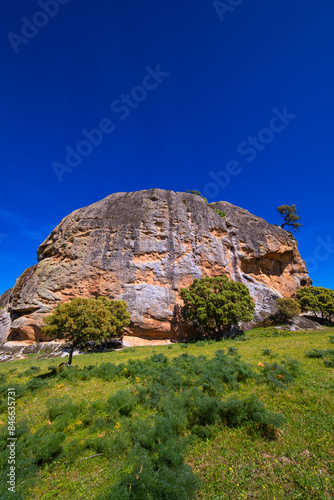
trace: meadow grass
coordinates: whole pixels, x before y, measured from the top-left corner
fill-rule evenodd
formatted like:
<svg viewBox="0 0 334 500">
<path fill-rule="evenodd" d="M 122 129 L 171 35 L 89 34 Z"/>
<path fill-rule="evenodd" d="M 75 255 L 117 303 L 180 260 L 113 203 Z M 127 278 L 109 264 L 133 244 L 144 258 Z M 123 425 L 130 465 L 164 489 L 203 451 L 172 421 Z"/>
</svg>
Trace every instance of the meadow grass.
<svg viewBox="0 0 334 500">
<path fill-rule="evenodd" d="M 18 474 L 16 498 L 38 499 L 68 498 L 75 499 L 167 499 L 197 498 L 201 500 L 240 499 L 334 499 L 334 388 L 333 369 L 328 362 L 332 359 L 330 338 L 334 328 L 313 332 L 277 332 L 273 329 L 257 329 L 246 333 L 244 341 L 231 340 L 130 348 L 115 352 L 87 354 L 73 357 L 73 367 L 59 373 L 48 368 L 57 366 L 62 359 L 37 359 L 40 355 L 29 355 L 27 359 L 0 364 L 0 384 L 3 398 L 0 415 L 2 484 L 1 499 L 14 498 L 6 489 L 4 478 L 7 471 L 6 456 L 6 387 L 17 387 L 16 413 L 18 433 L 17 448 L 17 469 L 22 468 L 25 474 Z M 308 357 L 307 353 L 316 350 L 326 353 L 321 357 Z M 168 490 L 167 483 L 176 484 L 174 490 Z M 265 409 L 259 407 L 259 401 L 263 402 Z"/>
</svg>

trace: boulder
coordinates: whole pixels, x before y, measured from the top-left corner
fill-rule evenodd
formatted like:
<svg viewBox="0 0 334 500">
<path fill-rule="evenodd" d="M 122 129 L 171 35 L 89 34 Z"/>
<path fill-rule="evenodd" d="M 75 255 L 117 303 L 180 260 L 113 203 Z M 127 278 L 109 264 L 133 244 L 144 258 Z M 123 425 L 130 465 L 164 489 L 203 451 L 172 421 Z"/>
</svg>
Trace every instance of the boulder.
<svg viewBox="0 0 334 500">
<path fill-rule="evenodd" d="M 293 318 L 287 323 L 287 328 L 292 331 L 305 330 L 320 330 L 323 328 L 319 323 L 308 318 L 304 316 L 298 316 Z"/>
<path fill-rule="evenodd" d="M 287 231 L 227 202 L 220 202 L 209 205 L 198 195 L 155 189 L 129 193 L 115 193 L 87 207 L 76 210 L 62 220 L 38 249 L 38 263 L 28 269 L 20 276 L 10 294 L 7 307 L 11 318 L 9 340 L 43 340 L 41 329 L 44 317 L 52 311 L 58 302 L 66 302 L 75 297 L 105 296 L 111 299 L 122 299 L 128 302 L 132 322 L 127 330 L 127 335 L 150 340 L 179 338 L 192 333 L 183 320 L 180 288 L 190 285 L 195 278 L 225 274 L 230 278 L 246 284 L 256 303 L 255 321 L 261 321 L 276 311 L 275 298 L 282 296 L 293 296 L 298 287 L 311 284 L 305 263 L 300 256 L 295 238 Z M 224 211 L 227 217 L 221 217 L 213 208 Z"/>
</svg>

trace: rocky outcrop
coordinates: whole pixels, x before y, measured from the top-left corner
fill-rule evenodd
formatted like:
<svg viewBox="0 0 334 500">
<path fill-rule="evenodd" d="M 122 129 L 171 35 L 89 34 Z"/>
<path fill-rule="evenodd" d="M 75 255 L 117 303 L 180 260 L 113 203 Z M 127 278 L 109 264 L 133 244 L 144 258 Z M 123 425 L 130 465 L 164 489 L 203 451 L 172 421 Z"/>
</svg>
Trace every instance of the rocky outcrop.
<svg viewBox="0 0 334 500">
<path fill-rule="evenodd" d="M 6 308 L 9 302 L 12 290 L 12 288 L 3 293 L 0 297 L 0 309 L 2 309 Z"/>
<path fill-rule="evenodd" d="M 11 324 L 10 315 L 7 311 L 3 310 L 0 310 L 0 343 L 4 342 L 7 338 L 10 332 L 10 326 Z"/>
<path fill-rule="evenodd" d="M 320 330 L 323 328 L 319 323 L 304 316 L 298 316 L 293 318 L 288 322 L 287 327 L 290 331 L 309 330 L 315 331 L 316 330 Z"/>
<path fill-rule="evenodd" d="M 300 286 L 311 284 L 304 261 L 300 257 L 295 238 L 283 229 L 226 202 L 207 205 L 201 197 L 192 194 L 153 189 L 138 192 L 113 194 L 89 206 L 75 211 L 62 220 L 38 249 L 38 263 L 24 272 L 11 291 L 8 308 L 11 315 L 11 340 L 40 339 L 43 317 L 51 312 L 59 301 L 68 301 L 77 296 L 86 297 L 103 295 L 111 299 L 123 299 L 127 301 L 131 315 L 131 324 L 127 332 L 131 336 L 153 339 L 177 337 L 186 333 L 185 325 L 179 320 L 182 301 L 179 295 L 180 288 L 190 285 L 194 278 L 224 274 L 247 285 L 256 302 L 256 317 L 259 321 L 275 310 L 274 300 L 279 296 L 292 296 Z M 226 217 L 222 218 L 212 207 L 225 211 Z"/>
<path fill-rule="evenodd" d="M 10 332 L 10 328 L 11 324 L 10 315 L 7 309 L 8 309 L 8 305 L 11 294 L 12 289 L 9 289 L 0 296 L 0 344 L 4 342 L 7 338 Z"/>
</svg>

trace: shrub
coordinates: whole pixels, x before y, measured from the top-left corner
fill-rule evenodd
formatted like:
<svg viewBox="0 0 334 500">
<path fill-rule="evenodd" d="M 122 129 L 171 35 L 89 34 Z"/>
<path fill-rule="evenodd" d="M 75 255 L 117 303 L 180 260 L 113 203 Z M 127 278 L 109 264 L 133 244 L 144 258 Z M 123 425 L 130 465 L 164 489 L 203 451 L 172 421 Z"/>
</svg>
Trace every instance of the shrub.
<svg viewBox="0 0 334 500">
<path fill-rule="evenodd" d="M 193 325 L 198 327 L 202 333 L 207 332 L 211 334 L 216 334 L 229 329 L 240 321 L 250 321 L 253 317 L 255 304 L 246 285 L 233 281 L 229 281 L 226 275 L 206 278 L 199 279 L 195 279 L 190 287 L 180 289 L 180 295 L 184 302 L 184 308 L 186 312 L 186 316 Z"/>
<path fill-rule="evenodd" d="M 173 392 L 167 395 L 162 402 L 161 409 L 162 415 L 168 419 L 171 425 L 172 430 L 175 434 L 180 435 L 184 430 L 188 424 L 187 415 L 184 405 L 183 397 L 179 396 Z"/>
<path fill-rule="evenodd" d="M 300 375 L 302 374 L 302 367 L 301 369 L 302 364 L 298 361 L 291 358 L 285 357 L 285 358 L 282 362 L 283 366 L 289 371 L 293 378 L 295 378 Z"/>
<path fill-rule="evenodd" d="M 263 434 L 272 437 L 273 431 L 285 422 L 284 417 L 280 414 L 276 414 L 266 410 L 264 404 L 254 394 L 242 401 L 235 397 L 231 397 L 225 401 L 222 402 L 220 408 L 220 416 L 223 422 L 230 427 L 238 427 L 242 425 L 254 425 Z"/>
<path fill-rule="evenodd" d="M 276 356 L 271 350 L 267 348 L 263 348 L 262 350 L 262 354 L 266 356 L 270 356 L 272 357 Z"/>
<path fill-rule="evenodd" d="M 20 378 L 32 375 L 36 372 L 42 371 L 41 370 L 41 368 L 36 366 L 31 366 L 30 368 L 25 371 L 18 374 L 18 378 Z"/>
<path fill-rule="evenodd" d="M 29 380 L 26 385 L 27 390 L 32 391 L 32 392 L 40 389 L 48 385 L 48 381 L 46 380 L 36 378 L 32 378 L 34 379 Z"/>
<path fill-rule="evenodd" d="M 285 389 L 287 388 L 287 384 L 294 381 L 294 376 L 283 366 L 276 363 L 271 364 L 265 364 L 264 369 L 263 367 L 262 375 L 267 383 L 274 388 L 280 388 Z"/>
<path fill-rule="evenodd" d="M 216 423 L 218 415 L 219 405 L 219 400 L 206 394 L 194 387 L 184 393 L 183 392 L 183 397 L 185 408 L 187 412 L 187 416 L 188 422 L 190 426 L 197 425 L 202 425 L 212 424 Z"/>
<path fill-rule="evenodd" d="M 169 421 L 161 416 L 156 416 L 152 423 L 152 419 L 133 426 L 132 436 L 134 441 L 134 445 L 129 454 L 128 461 L 131 466 L 131 472 L 121 479 L 119 483 L 112 488 L 107 498 L 111 500 L 150 500 L 154 499 L 169 500 L 188 500 L 194 497 L 199 485 L 198 481 L 190 467 L 184 463 L 183 452 L 183 446 L 175 437 Z"/>
<path fill-rule="evenodd" d="M 306 353 L 306 357 L 313 358 L 324 358 L 325 356 L 325 351 L 314 348 Z"/>
<path fill-rule="evenodd" d="M 115 394 L 109 397 L 107 402 L 106 407 L 107 412 L 113 415 L 117 414 L 124 415 L 130 415 L 133 409 L 137 403 L 137 398 L 129 391 L 131 390 L 126 390 L 122 389 Z"/>
<path fill-rule="evenodd" d="M 296 300 L 292 298 L 278 298 L 276 301 L 276 305 L 278 310 L 279 316 L 284 320 L 288 320 L 292 318 L 301 314 L 301 309 L 300 305 L 297 300 Z"/>
<path fill-rule="evenodd" d="M 219 216 L 220 214 L 220 217 L 224 218 L 226 217 L 226 213 L 225 212 L 213 207 L 213 209 Z"/>
<path fill-rule="evenodd" d="M 66 435 L 62 432 L 56 434 L 51 432 L 48 427 L 43 427 L 45 428 L 40 429 L 35 433 L 29 435 L 27 442 L 28 448 L 32 451 L 33 455 L 32 463 L 39 465 L 51 461 L 62 452 L 62 443 L 66 440 Z"/>
<path fill-rule="evenodd" d="M 73 419 L 74 418 L 79 415 L 82 410 L 84 406 L 83 402 L 74 404 L 72 403 L 72 399 L 69 395 L 62 398 L 56 398 L 47 400 L 46 403 L 48 414 L 50 421 L 54 420 L 58 417 L 67 414 L 71 415 Z"/>
</svg>

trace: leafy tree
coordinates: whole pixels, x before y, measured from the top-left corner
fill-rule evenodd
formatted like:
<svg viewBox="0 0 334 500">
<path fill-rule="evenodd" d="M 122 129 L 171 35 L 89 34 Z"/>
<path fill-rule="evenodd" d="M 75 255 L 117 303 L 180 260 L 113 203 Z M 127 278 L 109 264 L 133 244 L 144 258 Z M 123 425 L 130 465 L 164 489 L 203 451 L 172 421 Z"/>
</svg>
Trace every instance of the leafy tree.
<svg viewBox="0 0 334 500">
<path fill-rule="evenodd" d="M 298 221 L 300 220 L 299 211 L 296 210 L 296 206 L 294 205 L 288 206 L 290 205 L 284 205 L 277 207 L 277 211 L 282 215 L 284 222 L 280 227 L 284 228 L 284 226 L 291 226 L 294 231 L 297 231 L 303 225 Z"/>
<path fill-rule="evenodd" d="M 117 336 L 121 335 L 124 326 L 128 325 L 130 321 L 130 315 L 127 309 L 127 305 L 125 301 L 110 301 L 104 297 L 96 298 L 75 298 L 71 302 L 59 304 L 53 313 L 44 319 L 45 324 L 42 329 L 43 334 L 51 338 L 64 339 L 71 342 L 71 346 L 67 366 L 71 366 L 73 352 L 75 348 L 88 341 L 93 341 L 100 342 L 108 339 L 112 336 Z"/>
<path fill-rule="evenodd" d="M 295 316 L 299 316 L 301 312 L 301 308 L 300 305 L 298 301 L 292 298 L 277 298 L 276 303 L 278 310 L 280 316 L 285 320 L 293 318 Z"/>
<path fill-rule="evenodd" d="M 297 297 L 301 306 L 303 311 L 312 311 L 316 313 L 321 311 L 322 318 L 330 321 L 333 314 L 334 316 L 334 291 L 323 287 L 318 287 L 310 286 L 301 288 L 297 292 Z"/>
<path fill-rule="evenodd" d="M 199 279 L 195 279 L 191 285 L 187 288 L 181 288 L 180 295 L 183 300 L 187 318 L 201 330 L 213 334 L 226 330 L 240 321 L 250 321 L 253 317 L 255 304 L 246 285 L 240 283 L 235 281 L 229 281 L 226 275 L 206 278 Z"/>
</svg>

